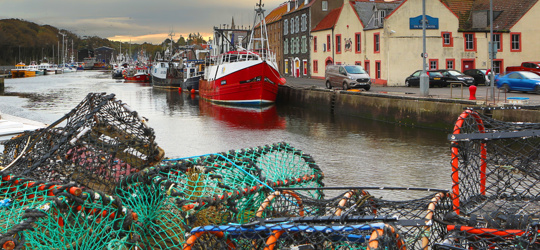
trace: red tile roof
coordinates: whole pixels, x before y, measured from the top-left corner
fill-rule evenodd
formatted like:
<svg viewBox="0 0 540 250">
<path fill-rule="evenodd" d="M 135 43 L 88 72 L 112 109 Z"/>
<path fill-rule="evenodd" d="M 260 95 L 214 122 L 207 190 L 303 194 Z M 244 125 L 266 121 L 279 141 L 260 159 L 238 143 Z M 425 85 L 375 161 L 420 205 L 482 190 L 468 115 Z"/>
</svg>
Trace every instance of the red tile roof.
<svg viewBox="0 0 540 250">
<path fill-rule="evenodd" d="M 330 29 L 334 27 L 339 17 L 342 7 L 331 10 L 328 14 L 327 14 L 325 18 L 320 21 L 319 24 L 315 25 L 317 26 L 310 31 L 313 32 L 323 30 Z"/>
<path fill-rule="evenodd" d="M 278 21 L 281 19 L 282 15 L 286 13 L 287 11 L 287 2 L 283 3 L 269 13 L 265 18 L 265 22 L 268 24 Z"/>
</svg>

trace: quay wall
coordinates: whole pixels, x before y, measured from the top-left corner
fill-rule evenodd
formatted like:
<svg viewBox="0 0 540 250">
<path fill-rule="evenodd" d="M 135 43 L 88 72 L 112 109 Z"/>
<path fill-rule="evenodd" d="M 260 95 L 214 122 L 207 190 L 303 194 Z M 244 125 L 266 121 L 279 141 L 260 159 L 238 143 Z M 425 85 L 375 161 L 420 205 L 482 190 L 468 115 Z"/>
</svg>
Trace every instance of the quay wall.
<svg viewBox="0 0 540 250">
<path fill-rule="evenodd" d="M 408 126 L 422 127 L 452 132 L 455 122 L 466 107 L 479 107 L 476 101 L 399 96 L 365 92 L 338 91 L 316 88 L 296 88 L 284 85 L 279 87 L 277 102 L 281 104 L 297 106 L 305 109 L 331 113 L 338 115 L 350 115 Z M 508 109 L 504 110 L 490 110 L 492 117 L 499 120 L 508 121 L 540 122 L 540 111 L 536 110 Z"/>
</svg>

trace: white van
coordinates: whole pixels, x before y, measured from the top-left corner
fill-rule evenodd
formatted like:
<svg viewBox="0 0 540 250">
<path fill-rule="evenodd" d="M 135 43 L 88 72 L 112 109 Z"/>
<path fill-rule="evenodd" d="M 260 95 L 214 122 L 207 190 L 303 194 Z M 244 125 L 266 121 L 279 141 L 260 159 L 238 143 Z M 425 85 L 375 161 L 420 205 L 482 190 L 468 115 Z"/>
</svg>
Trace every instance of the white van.
<svg viewBox="0 0 540 250">
<path fill-rule="evenodd" d="M 329 90 L 333 87 L 341 87 L 345 90 L 352 88 L 364 88 L 367 92 L 371 87 L 371 81 L 370 77 L 363 67 L 358 65 L 327 65 L 325 72 L 326 86 Z"/>
</svg>

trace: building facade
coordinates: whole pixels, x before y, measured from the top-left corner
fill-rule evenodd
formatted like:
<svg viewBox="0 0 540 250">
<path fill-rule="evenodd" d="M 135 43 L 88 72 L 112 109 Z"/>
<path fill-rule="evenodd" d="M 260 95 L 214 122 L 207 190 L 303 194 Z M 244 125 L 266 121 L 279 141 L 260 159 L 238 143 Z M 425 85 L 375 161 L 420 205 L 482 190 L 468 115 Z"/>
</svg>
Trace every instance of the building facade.
<svg viewBox="0 0 540 250">
<path fill-rule="evenodd" d="M 299 77 L 311 77 L 310 64 L 310 59 L 311 29 L 318 23 L 332 10 L 342 6 L 341 0 L 297 0 L 287 2 L 287 12 L 282 16 L 283 64 L 284 69 L 281 73 L 286 76 Z"/>
<path fill-rule="evenodd" d="M 279 72 L 284 72 L 283 61 L 283 54 L 282 19 L 282 15 L 286 13 L 287 9 L 287 3 L 284 3 L 279 6 L 270 12 L 265 18 L 270 49 L 271 51 L 275 53 Z M 254 37 L 259 39 L 261 32 L 261 28 L 260 24 L 255 27 L 254 32 Z"/>
<path fill-rule="evenodd" d="M 423 67 L 423 33 L 420 21 L 422 16 L 422 0 L 385 1 L 381 0 L 345 0 L 338 17 L 332 22 L 328 17 L 312 29 L 311 51 L 312 77 L 324 77 L 324 65 L 329 63 L 344 64 L 360 64 L 367 70 L 376 84 L 391 85 L 404 85 L 405 78 L 413 72 Z M 490 41 L 489 12 L 489 0 L 426 0 L 426 12 L 428 23 L 426 33 L 426 56 L 427 69 L 456 69 L 462 71 L 474 68 L 491 68 L 491 61 L 488 50 Z M 494 71 L 502 74 L 506 66 L 518 65 L 527 60 L 538 61 L 540 57 L 540 48 L 533 42 L 538 40 L 540 33 L 535 25 L 534 18 L 540 14 L 540 7 L 537 0 L 493 0 L 494 10 L 493 39 L 497 53 L 493 63 Z"/>
</svg>

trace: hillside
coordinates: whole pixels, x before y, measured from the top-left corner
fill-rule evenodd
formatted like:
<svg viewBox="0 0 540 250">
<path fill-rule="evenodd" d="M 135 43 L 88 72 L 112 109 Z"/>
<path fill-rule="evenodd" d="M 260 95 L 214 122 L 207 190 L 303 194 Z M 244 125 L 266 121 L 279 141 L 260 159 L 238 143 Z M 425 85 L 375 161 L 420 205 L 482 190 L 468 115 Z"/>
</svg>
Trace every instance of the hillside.
<svg viewBox="0 0 540 250">
<path fill-rule="evenodd" d="M 120 47 L 120 42 L 111 41 L 107 39 L 94 36 L 90 37 L 79 37 L 78 35 L 66 30 L 61 30 L 55 27 L 48 25 L 41 25 L 23 20 L 17 19 L 2 19 L 0 22 L 0 65 L 14 65 L 18 62 L 21 61 L 27 64 L 31 61 L 39 62 L 45 58 L 58 62 L 59 46 L 62 47 L 62 37 L 61 33 L 65 34 L 66 48 L 71 56 L 71 46 L 75 52 L 82 49 L 94 49 L 103 46 L 111 47 L 118 51 Z M 154 45 L 145 43 L 141 45 L 137 44 L 131 44 L 131 49 L 135 53 L 140 50 L 141 46 L 151 55 L 154 55 L 156 51 L 162 51 L 162 45 Z M 122 43 L 123 50 L 130 46 L 128 43 Z"/>
</svg>

